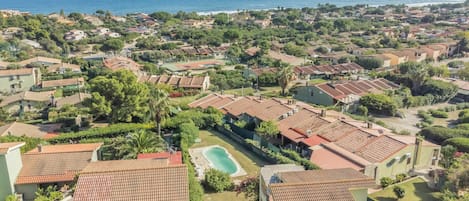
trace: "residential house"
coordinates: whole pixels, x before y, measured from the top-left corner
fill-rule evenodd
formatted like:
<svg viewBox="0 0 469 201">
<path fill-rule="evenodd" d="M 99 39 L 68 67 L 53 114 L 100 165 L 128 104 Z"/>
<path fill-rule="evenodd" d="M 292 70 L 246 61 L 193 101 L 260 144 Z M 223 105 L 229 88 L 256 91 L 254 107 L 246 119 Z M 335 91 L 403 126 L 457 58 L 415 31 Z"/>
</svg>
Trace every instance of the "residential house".
<svg viewBox="0 0 469 201">
<path fill-rule="evenodd" d="M 47 68 L 47 71 L 51 73 L 53 72 L 54 73 L 63 74 L 67 72 L 77 73 L 81 73 L 81 69 L 80 65 L 73 64 L 67 63 L 61 63 L 63 62 L 56 64 L 52 65 Z"/>
<path fill-rule="evenodd" d="M 57 136 L 54 131 L 60 129 L 60 124 L 50 124 L 34 125 L 17 122 L 13 122 L 0 127 L 0 136 L 6 136 L 10 135 L 19 137 L 24 136 L 35 138 L 41 138 L 46 139 Z"/>
<path fill-rule="evenodd" d="M 104 24 L 102 20 L 100 19 L 99 18 L 99 17 L 91 15 L 86 15 L 82 18 L 85 20 L 91 23 L 92 25 L 97 26 L 102 26 Z"/>
<path fill-rule="evenodd" d="M 339 64 L 340 59 L 348 57 L 352 57 L 354 55 L 349 54 L 346 52 L 333 52 L 323 55 L 319 55 L 318 58 L 320 58 L 333 64 Z"/>
<path fill-rule="evenodd" d="M 66 96 L 58 99 L 56 100 L 55 105 L 56 108 L 60 108 L 66 105 L 78 106 L 87 98 L 91 98 L 91 94 L 85 93 L 77 93 L 70 96 Z"/>
<path fill-rule="evenodd" d="M 385 55 L 381 54 L 377 54 L 375 55 L 371 55 L 372 58 L 375 58 L 380 60 L 384 62 L 383 63 L 381 67 L 384 68 L 389 68 L 393 65 L 391 64 L 392 62 L 392 58 L 389 57 Z"/>
<path fill-rule="evenodd" d="M 202 108 L 213 107 L 218 109 L 225 114 L 225 123 L 229 124 L 235 132 L 241 136 L 260 142 L 274 151 L 276 146 L 294 150 L 323 169 L 352 168 L 374 179 L 378 183 L 381 177 L 392 177 L 401 173 L 411 174 L 415 170 L 431 168 L 438 164 L 440 152 L 440 146 L 431 143 L 414 136 L 405 136 L 393 134 L 390 130 L 374 124 L 355 120 L 341 113 L 317 108 L 302 102 L 275 98 L 269 99 L 261 97 L 239 97 L 228 95 L 211 94 L 189 104 L 192 108 Z M 235 122 L 242 120 L 250 124 L 258 125 L 264 121 L 276 121 L 280 134 L 274 137 L 267 141 L 251 131 L 236 126 Z"/>
<path fill-rule="evenodd" d="M 409 60 L 409 56 L 412 56 L 412 54 L 408 52 L 402 51 L 394 51 L 389 53 L 390 54 L 397 56 L 398 59 L 397 64 L 397 65 L 408 62 Z M 386 56 L 388 56 L 387 53 Z"/>
<path fill-rule="evenodd" d="M 319 105 L 331 106 L 334 105 L 341 106 L 343 111 L 355 110 L 353 106 L 357 106 L 359 100 L 361 96 L 371 93 L 382 93 L 387 90 L 392 90 L 398 88 L 398 85 L 391 82 L 382 78 L 372 80 L 363 80 L 345 81 L 341 81 L 333 83 L 324 83 L 310 86 L 310 85 L 296 87 L 295 91 L 294 98 L 302 101 Z"/>
<path fill-rule="evenodd" d="M 332 200 L 355 201 L 366 201 L 368 196 L 368 189 L 377 187 L 374 181 L 371 177 L 366 176 L 355 170 L 348 168 L 344 168 L 340 169 L 319 170 L 297 171 L 292 171 L 280 172 L 275 175 L 267 189 L 271 192 L 269 197 L 271 201 L 317 201 Z"/>
<path fill-rule="evenodd" d="M 36 193 L 39 188 L 43 188 L 51 185 L 55 185 L 61 188 L 65 186 L 70 186 L 74 181 L 77 174 L 91 162 L 98 160 L 98 152 L 103 143 L 96 143 L 92 144 L 76 144 L 54 145 L 40 145 L 36 148 L 22 155 L 15 160 L 21 160 L 22 164 L 19 168 L 19 172 L 14 183 L 15 189 L 15 193 L 21 195 L 24 201 L 33 201 L 36 197 Z"/>
<path fill-rule="evenodd" d="M 35 57 L 21 61 L 17 63 L 12 63 L 21 66 L 35 65 L 48 67 L 53 65 L 62 63 L 63 62 L 59 59 L 46 57 L 36 56 L 38 57 Z"/>
<path fill-rule="evenodd" d="M 328 65 L 322 65 L 316 66 L 318 65 L 306 66 L 298 66 L 294 68 L 294 74 L 295 72 L 297 78 L 303 79 L 330 78 L 336 76 L 342 76 L 350 74 L 356 74 L 364 72 L 364 68 L 359 65 L 355 63 L 344 63 L 346 64 Z"/>
<path fill-rule="evenodd" d="M 168 164 L 168 160 L 164 159 L 142 159 L 140 160 L 127 160 L 105 161 L 92 162 L 80 172 L 76 186 L 73 200 L 80 201 L 109 200 L 109 201 L 126 200 L 153 201 L 189 201 L 189 192 L 188 171 L 186 166 L 182 164 Z"/>
<path fill-rule="evenodd" d="M 382 53 L 381 55 L 386 57 L 390 59 L 390 66 L 393 67 L 399 65 L 401 61 L 399 57 L 393 54 L 389 53 Z"/>
<path fill-rule="evenodd" d="M 78 41 L 83 39 L 86 38 L 86 33 L 82 30 L 72 30 L 66 33 L 65 34 L 64 39 L 68 41 Z"/>
<path fill-rule="evenodd" d="M 0 107 L 11 113 L 29 111 L 34 111 L 42 109 L 45 106 L 54 102 L 54 98 L 53 96 L 55 91 L 48 91 L 38 92 L 27 91 L 5 96 L 0 96 L 1 101 L 0 102 Z"/>
<path fill-rule="evenodd" d="M 277 74 L 279 70 L 278 68 L 272 67 L 268 67 L 266 68 L 248 68 L 244 70 L 243 75 L 246 79 L 256 79 L 263 74 L 269 73 L 273 74 Z"/>
<path fill-rule="evenodd" d="M 128 70 L 134 73 L 135 75 L 140 76 L 143 74 L 143 73 L 140 68 L 141 68 L 142 65 L 141 65 L 129 58 L 125 57 L 110 57 L 112 58 L 108 58 L 103 61 L 104 66 L 112 71 L 122 70 L 123 69 Z"/>
<path fill-rule="evenodd" d="M 99 36 L 103 36 L 111 38 L 117 38 L 121 36 L 119 33 L 113 32 L 108 28 L 106 28 L 100 27 L 92 31 L 95 34 Z"/>
<path fill-rule="evenodd" d="M 304 171 L 304 167 L 302 166 L 297 165 L 293 164 L 278 164 L 276 165 L 266 165 L 260 169 L 259 182 L 259 201 L 269 201 L 271 196 L 270 185 L 270 184 L 279 182 L 279 178 L 277 176 L 279 173 L 286 172 Z"/>
<path fill-rule="evenodd" d="M 80 78 L 72 78 L 56 80 L 50 80 L 42 81 L 41 83 L 41 87 L 44 88 L 49 88 L 53 89 L 60 88 L 75 88 L 73 89 L 81 88 L 83 87 L 85 82 L 83 77 L 78 77 Z"/>
<path fill-rule="evenodd" d="M 141 76 L 139 80 L 140 81 L 142 82 L 146 82 L 156 84 L 166 84 L 171 86 L 175 88 L 186 89 L 193 89 L 197 90 L 204 91 L 208 90 L 210 86 L 210 78 L 208 75 L 204 76 L 195 76 L 191 77 L 183 76 L 170 75 L 172 76 L 164 75 L 153 75 L 151 76 Z"/>
<path fill-rule="evenodd" d="M 15 35 L 16 35 L 24 31 L 24 29 L 23 28 L 15 27 L 9 27 L 5 29 L 4 29 L 2 33 L 3 40 L 4 39 L 11 39 L 15 37 Z"/>
<path fill-rule="evenodd" d="M 0 199 L 4 200 L 7 196 L 15 194 L 15 181 L 18 176 L 22 166 L 21 155 L 20 148 L 26 144 L 23 142 L 12 142 L 10 143 L 0 143 Z"/>
<path fill-rule="evenodd" d="M 0 93 L 11 93 L 30 90 L 32 87 L 38 85 L 41 79 L 41 74 L 39 68 L 24 68 L 20 69 L 0 70 Z"/>
</svg>

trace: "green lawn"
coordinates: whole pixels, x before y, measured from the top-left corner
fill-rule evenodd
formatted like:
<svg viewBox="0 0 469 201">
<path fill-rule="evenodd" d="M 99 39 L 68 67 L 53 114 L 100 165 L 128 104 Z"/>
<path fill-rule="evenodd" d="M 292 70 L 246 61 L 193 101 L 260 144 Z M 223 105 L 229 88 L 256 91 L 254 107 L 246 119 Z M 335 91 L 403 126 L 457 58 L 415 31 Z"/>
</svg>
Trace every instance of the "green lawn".
<svg viewBox="0 0 469 201">
<path fill-rule="evenodd" d="M 199 136 L 202 142 L 194 144 L 192 148 L 202 147 L 214 145 L 219 145 L 227 149 L 227 150 L 237 161 L 246 172 L 250 176 L 257 176 L 261 167 L 269 163 L 258 157 L 247 150 L 236 142 L 230 139 L 215 131 L 208 131 L 204 130 L 199 132 Z"/>
<path fill-rule="evenodd" d="M 225 148 L 236 160 L 246 172 L 247 172 L 249 176 L 257 176 L 261 167 L 269 163 L 258 157 L 254 155 L 236 142 L 235 142 L 219 133 L 215 131 L 208 131 L 204 130 L 200 131 L 199 135 L 201 142 L 194 145 L 191 147 L 194 148 L 207 146 L 214 145 L 219 145 Z M 244 196 L 244 194 L 239 194 L 239 195 L 235 192 L 223 192 L 221 193 L 207 193 L 203 196 L 205 201 L 229 201 L 233 200 L 242 201 L 247 201 Z M 233 178 L 236 180 L 241 180 L 244 176 L 242 177 Z"/>
<path fill-rule="evenodd" d="M 438 201 L 441 193 L 437 192 L 434 192 L 429 188 L 424 180 L 420 178 L 415 178 L 408 181 L 404 183 L 398 185 L 404 188 L 406 193 L 404 198 L 399 201 Z M 381 201 L 393 201 L 397 200 L 393 191 L 393 185 L 383 190 L 375 193 L 374 193 L 369 196 L 372 200 Z"/>
</svg>

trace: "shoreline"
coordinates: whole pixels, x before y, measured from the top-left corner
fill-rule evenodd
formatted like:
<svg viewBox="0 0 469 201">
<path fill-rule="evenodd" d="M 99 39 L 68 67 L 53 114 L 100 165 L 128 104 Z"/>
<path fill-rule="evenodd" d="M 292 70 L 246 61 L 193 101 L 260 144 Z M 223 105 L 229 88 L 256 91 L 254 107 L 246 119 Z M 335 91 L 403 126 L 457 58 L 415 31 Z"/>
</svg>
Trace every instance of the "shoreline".
<svg viewBox="0 0 469 201">
<path fill-rule="evenodd" d="M 240 13 L 246 11 L 274 11 L 278 9 L 278 7 L 271 8 L 264 8 L 242 9 L 224 10 L 202 11 L 187 11 L 179 10 L 188 13 L 194 12 L 202 16 L 207 16 L 219 14 L 221 13 L 232 14 Z M 446 2 L 442 1 L 436 2 L 409 3 L 405 3 L 406 6 L 414 8 L 417 7 L 422 7 L 435 5 L 450 4 L 460 4 L 466 2 L 463 0 L 452 0 L 454 1 Z M 47 15 L 56 13 L 60 12 L 59 11 L 47 13 L 32 12 L 30 11 L 13 9 L 9 8 L 0 8 L 0 12 L 4 11 L 9 12 L 14 11 L 12 12 L 26 13 L 32 15 L 40 15 L 38 14 Z M 129 12 L 122 14 L 122 12 L 116 11 L 110 11 L 115 16 L 125 16 L 130 14 L 143 13 L 149 14 L 152 12 Z M 315 8 L 318 6 L 304 7 L 299 7 L 292 6 L 290 7 L 284 7 L 282 8 L 289 9 Z M 380 4 L 374 5 L 364 4 L 370 7 L 377 7 L 389 5 L 402 5 L 400 4 Z M 336 3 L 331 5 L 337 5 L 337 7 L 360 5 L 360 3 L 353 4 L 347 5 L 346 4 L 338 6 Z M 180 11 L 173 12 L 162 10 L 155 10 L 154 12 L 161 11 L 170 13 L 175 14 Z M 77 12 L 84 14 L 91 15 L 96 14 L 93 12 Z M 101 8 L 96 8 L 97 11 Z M 100 10 L 106 10 L 105 8 Z"/>
</svg>

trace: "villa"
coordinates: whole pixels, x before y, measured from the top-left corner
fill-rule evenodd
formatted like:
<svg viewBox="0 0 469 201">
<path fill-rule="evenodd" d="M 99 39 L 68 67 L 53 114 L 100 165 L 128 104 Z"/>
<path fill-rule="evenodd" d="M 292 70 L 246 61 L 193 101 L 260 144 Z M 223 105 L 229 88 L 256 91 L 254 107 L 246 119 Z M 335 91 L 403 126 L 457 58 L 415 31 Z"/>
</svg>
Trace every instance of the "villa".
<svg viewBox="0 0 469 201">
<path fill-rule="evenodd" d="M 158 201 L 189 201 L 189 192 L 188 171 L 186 166 L 182 164 L 169 164 L 168 159 L 141 159 L 139 160 L 124 160 L 91 162 L 80 172 L 76 186 L 73 200 L 80 201 L 108 200 L 110 201 L 121 200 Z"/>
<path fill-rule="evenodd" d="M 308 66 L 299 66 L 294 68 L 294 71 L 297 77 L 303 79 L 329 78 L 332 76 L 339 76 L 349 74 L 356 74 L 361 73 L 365 70 L 361 66 L 355 63 L 347 63 L 345 64 L 330 65 Z"/>
<path fill-rule="evenodd" d="M 0 136 L 9 136 L 9 135 L 18 137 L 25 136 L 35 138 L 41 138 L 46 139 L 57 136 L 57 134 L 55 134 L 55 130 L 59 129 L 60 128 L 60 124 L 50 124 L 34 125 L 17 122 L 13 122 L 0 127 Z"/>
<path fill-rule="evenodd" d="M 24 91 L 28 91 L 32 87 L 40 83 L 41 78 L 41 74 L 39 68 L 21 68 L 23 69 L 0 70 L 0 93 L 7 93 Z"/>
<path fill-rule="evenodd" d="M 154 75 L 150 76 L 141 76 L 139 80 L 139 81 L 144 82 L 146 82 L 156 84 L 166 84 L 176 88 L 189 90 L 190 89 L 194 89 L 202 91 L 205 91 L 209 89 L 210 85 L 210 77 L 208 76 L 195 76 L 191 77 L 183 76 L 170 75 L 172 76 L 164 75 Z"/>
<path fill-rule="evenodd" d="M 338 105 L 342 107 L 342 111 L 347 111 L 352 110 L 356 107 L 361 96 L 373 93 L 373 94 L 382 93 L 387 90 L 393 90 L 399 87 L 399 86 L 385 79 L 381 78 L 380 79 L 368 80 L 364 80 L 342 81 L 318 84 L 316 85 L 308 85 L 308 83 L 304 86 L 300 86 L 296 88 L 294 98 L 303 101 L 310 103 L 329 106 L 334 105 Z"/>
<path fill-rule="evenodd" d="M 0 102 L 0 106 L 7 111 L 13 113 L 23 111 L 35 111 L 42 108 L 47 105 L 53 103 L 53 94 L 56 92 L 53 90 L 51 91 L 36 92 L 28 91 L 22 92 L 14 94 L 7 96 L 0 96 L 1 101 Z"/>
<path fill-rule="evenodd" d="M 41 83 L 41 87 L 44 88 L 54 88 L 52 89 L 59 88 L 80 88 L 84 86 L 84 78 L 82 77 L 78 77 L 80 78 L 73 78 L 56 80 L 52 80 L 42 81 Z"/>
<path fill-rule="evenodd" d="M 252 131 L 236 127 L 235 122 L 244 121 L 250 124 L 258 125 L 263 121 L 276 121 L 280 134 L 269 141 L 272 145 L 291 149 L 296 151 L 323 169 L 351 168 L 361 172 L 370 177 L 374 178 L 377 183 L 381 177 L 392 177 L 401 173 L 411 173 L 415 170 L 429 168 L 438 164 L 440 150 L 440 146 L 431 143 L 414 136 L 405 136 L 393 134 L 387 129 L 374 124 L 354 120 L 338 112 L 315 108 L 306 103 L 274 98 L 270 99 L 261 97 L 238 97 L 227 95 L 211 94 L 189 104 L 193 108 L 201 108 L 214 107 L 225 114 L 225 122 L 232 125 L 233 130 L 243 130 L 243 133 L 251 133 L 248 138 L 260 140 L 259 136 Z"/>
<path fill-rule="evenodd" d="M 139 76 L 142 72 L 140 68 L 141 68 L 141 65 L 129 58 L 123 57 L 110 57 L 112 58 L 108 58 L 103 61 L 105 67 L 111 70 L 111 71 L 115 71 L 123 69 L 132 71 L 135 75 Z"/>
<path fill-rule="evenodd" d="M 6 197 L 7 195 L 14 194 L 26 201 L 33 201 L 36 196 L 35 192 L 41 187 L 46 187 L 49 185 L 57 185 L 65 190 L 74 181 L 76 174 L 84 168 L 89 162 L 98 160 L 98 151 L 103 143 L 89 144 L 53 145 L 43 146 L 39 145 L 36 149 L 30 151 L 24 154 L 20 154 L 20 148 L 26 143 L 0 143 L 0 163 L 5 165 L 6 168 L 0 170 L 0 175 L 5 175 L 7 179 L 0 180 L 0 197 Z"/>
</svg>

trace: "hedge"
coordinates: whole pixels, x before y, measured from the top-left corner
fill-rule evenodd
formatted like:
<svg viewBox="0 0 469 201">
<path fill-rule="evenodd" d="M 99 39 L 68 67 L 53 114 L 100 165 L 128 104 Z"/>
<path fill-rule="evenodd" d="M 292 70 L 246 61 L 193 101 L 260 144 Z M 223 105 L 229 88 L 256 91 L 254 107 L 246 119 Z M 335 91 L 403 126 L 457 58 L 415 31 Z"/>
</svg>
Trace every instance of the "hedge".
<svg viewBox="0 0 469 201">
<path fill-rule="evenodd" d="M 436 110 L 430 110 L 431 116 L 435 117 L 436 118 L 448 118 L 448 113 L 444 111 Z"/>
<path fill-rule="evenodd" d="M 316 165 L 314 164 L 310 161 L 305 158 L 302 157 L 296 152 L 295 151 L 282 149 L 281 151 L 283 155 L 284 155 L 299 163 L 303 166 L 308 170 L 321 169 Z"/>
<path fill-rule="evenodd" d="M 421 130 L 420 133 L 422 135 L 427 139 L 431 140 L 438 143 L 441 143 L 448 139 L 456 137 L 469 137 L 469 130 L 461 129 L 452 129 L 439 126 L 434 126 L 430 127 L 427 127 Z"/>
<path fill-rule="evenodd" d="M 56 137 L 49 139 L 48 141 L 53 144 L 58 143 L 65 143 L 71 141 L 69 140 L 77 141 L 85 139 L 98 138 L 105 138 L 114 137 L 118 135 L 127 134 L 127 133 L 141 129 L 149 129 L 153 128 L 153 124 L 137 124 L 127 123 L 125 124 L 114 124 L 107 127 L 95 128 L 90 129 L 83 131 L 71 133 L 63 133 Z"/>
<path fill-rule="evenodd" d="M 448 144 L 453 146 L 457 148 L 458 151 L 463 152 L 469 153 L 469 138 L 461 137 L 454 137 L 456 138 L 451 138 L 445 141 L 444 141 L 443 145 L 447 145 Z"/>
</svg>

